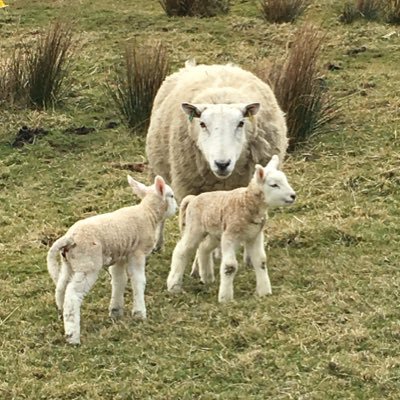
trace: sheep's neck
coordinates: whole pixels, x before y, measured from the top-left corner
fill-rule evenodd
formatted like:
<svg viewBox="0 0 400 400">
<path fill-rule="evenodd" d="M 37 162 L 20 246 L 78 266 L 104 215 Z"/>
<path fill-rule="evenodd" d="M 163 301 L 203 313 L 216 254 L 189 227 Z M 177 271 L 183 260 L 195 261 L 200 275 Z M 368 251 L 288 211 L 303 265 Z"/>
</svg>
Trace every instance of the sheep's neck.
<svg viewBox="0 0 400 400">
<path fill-rule="evenodd" d="M 148 216 L 154 229 L 164 218 L 165 211 L 165 201 L 161 200 L 158 196 L 147 195 L 142 201 L 140 205 L 145 209 Z"/>
</svg>

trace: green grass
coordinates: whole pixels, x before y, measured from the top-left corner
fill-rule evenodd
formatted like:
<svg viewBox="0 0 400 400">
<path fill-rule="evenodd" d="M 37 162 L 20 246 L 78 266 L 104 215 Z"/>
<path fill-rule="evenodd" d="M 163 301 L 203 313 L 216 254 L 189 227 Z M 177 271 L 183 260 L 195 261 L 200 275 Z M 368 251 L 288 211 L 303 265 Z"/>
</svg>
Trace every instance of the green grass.
<svg viewBox="0 0 400 400">
<path fill-rule="evenodd" d="M 400 71 L 396 52 L 400 45 L 399 35 L 383 38 L 394 26 L 360 20 L 348 27 L 337 23 L 341 1 L 331 1 L 321 7 L 315 2 L 295 25 L 269 25 L 262 20 L 253 1 L 234 1 L 229 15 L 210 19 L 167 18 L 156 0 L 124 0 L 117 2 L 74 0 L 69 2 L 8 0 L 9 8 L 0 12 L 0 51 L 8 53 L 19 40 L 32 40 L 54 17 L 73 18 L 77 46 L 72 77 L 74 94 L 59 108 L 45 112 L 0 109 L 0 399 L 369 399 L 397 399 L 400 386 L 400 365 L 398 353 L 400 335 L 399 308 L 400 161 L 399 126 Z M 294 207 L 272 212 L 266 229 L 268 259 L 273 295 L 261 301 L 254 296 L 255 284 L 254 272 L 242 266 L 235 280 L 235 302 L 224 306 L 217 304 L 217 282 L 207 289 L 185 275 L 185 294 L 170 296 L 165 289 L 171 254 L 178 237 L 177 219 L 168 222 L 165 251 L 148 259 L 146 300 L 149 320 L 139 323 L 126 316 L 116 324 L 108 318 L 110 283 L 105 271 L 85 300 L 82 309 L 82 345 L 77 348 L 64 344 L 62 323 L 58 320 L 53 297 L 54 288 L 44 264 L 48 245 L 78 219 L 96 213 L 109 211 L 135 202 L 126 183 L 125 171 L 113 167 L 115 162 L 142 161 L 145 142 L 121 125 L 114 129 L 104 129 L 107 121 L 118 119 L 116 109 L 107 101 L 102 85 L 120 60 L 127 39 L 161 39 L 169 47 L 174 70 L 193 55 L 201 62 L 236 62 L 245 66 L 264 56 L 277 57 L 285 53 L 285 44 L 303 20 L 311 20 L 327 31 L 321 61 L 341 64 L 342 70 L 325 72 L 329 90 L 343 105 L 341 115 L 306 145 L 289 156 L 284 168 L 299 197 Z M 9 144 L 23 124 L 42 127 L 51 133 L 20 149 L 12 149 Z M 96 127 L 96 131 L 85 136 L 64 133 L 65 128 L 83 125 Z M 367 51 L 353 56 L 346 55 L 348 50 L 366 45 Z M 131 290 L 127 294 L 127 312 L 131 307 Z M 134 177 L 146 181 L 146 174 L 135 173 Z"/>
</svg>

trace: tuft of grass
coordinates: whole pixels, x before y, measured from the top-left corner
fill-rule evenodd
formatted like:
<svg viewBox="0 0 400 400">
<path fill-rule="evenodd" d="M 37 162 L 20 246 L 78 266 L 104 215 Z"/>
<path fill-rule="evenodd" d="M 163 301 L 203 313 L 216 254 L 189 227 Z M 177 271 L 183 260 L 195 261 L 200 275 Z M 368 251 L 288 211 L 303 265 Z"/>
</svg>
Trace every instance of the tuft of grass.
<svg viewBox="0 0 400 400">
<path fill-rule="evenodd" d="M 72 36 L 71 27 L 57 21 L 48 31 L 45 36 L 40 36 L 35 44 L 31 44 L 23 43 L 20 47 L 16 47 L 12 55 L 3 62 L 0 66 L 0 103 L 7 103 L 11 105 L 18 104 L 22 106 L 40 109 L 55 105 L 61 99 L 64 82 L 67 75 L 69 65 L 69 58 L 71 54 Z"/>
<path fill-rule="evenodd" d="M 169 16 L 180 16 L 203 17 L 212 17 L 221 14 L 228 14 L 230 7 L 230 0 L 159 0 L 159 2 L 165 12 Z"/>
<path fill-rule="evenodd" d="M 275 23 L 279 23 L 292 22 L 303 13 L 310 4 L 310 0 L 261 0 L 260 4 L 262 15 L 265 20 L 269 22 Z"/>
<path fill-rule="evenodd" d="M 386 6 L 386 18 L 387 22 L 394 24 L 400 24 L 400 0 L 388 0 L 388 2 Z"/>
<path fill-rule="evenodd" d="M 159 88 L 170 70 L 170 66 L 167 49 L 161 42 L 140 46 L 136 43 L 126 45 L 124 57 L 124 68 L 118 72 L 115 78 L 115 84 L 107 83 L 107 89 L 110 96 L 122 117 L 128 126 L 133 129 L 145 129 L 148 124 L 151 112 L 153 101 Z"/>
<path fill-rule="evenodd" d="M 382 8 L 382 0 L 356 0 L 356 4 L 355 6 L 357 11 L 365 18 L 369 20 L 373 20 L 377 19 Z"/>
<path fill-rule="evenodd" d="M 356 8 L 354 3 L 347 2 L 344 6 L 342 11 L 339 17 L 339 21 L 345 23 L 345 24 L 349 24 L 353 22 L 358 18 L 360 17 L 360 13 Z"/>
<path fill-rule="evenodd" d="M 294 149 L 299 145 L 305 142 L 309 137 L 318 132 L 322 125 L 330 121 L 336 113 L 326 89 L 326 85 L 321 75 L 318 63 L 323 37 L 318 29 L 312 25 L 306 24 L 296 32 L 295 38 L 290 47 L 286 59 L 282 65 L 275 64 L 270 68 L 267 81 L 271 84 L 280 105 L 287 116 L 289 143 L 289 151 Z"/>
<path fill-rule="evenodd" d="M 70 26 L 57 22 L 50 29 L 45 37 L 39 37 L 37 44 L 32 50 L 26 47 L 27 89 L 29 101 L 34 107 L 43 108 L 54 105 L 60 100 L 62 92 L 62 88 L 68 70 L 70 53 L 72 42 L 72 31 Z"/>
</svg>

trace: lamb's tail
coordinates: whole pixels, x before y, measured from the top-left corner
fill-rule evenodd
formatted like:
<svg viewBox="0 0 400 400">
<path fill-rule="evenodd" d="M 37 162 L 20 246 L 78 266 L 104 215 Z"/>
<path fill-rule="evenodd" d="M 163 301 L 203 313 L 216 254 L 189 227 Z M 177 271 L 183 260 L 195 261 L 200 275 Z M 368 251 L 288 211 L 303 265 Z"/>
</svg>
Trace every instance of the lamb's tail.
<svg viewBox="0 0 400 400">
<path fill-rule="evenodd" d="M 197 196 L 191 195 L 187 195 L 182 201 L 180 207 L 179 218 L 179 222 L 180 232 L 182 233 L 186 224 L 185 222 L 186 218 L 186 211 L 189 204 L 192 199 Z"/>
<path fill-rule="evenodd" d="M 48 252 L 47 257 L 47 265 L 48 271 L 51 277 L 55 284 L 57 284 L 60 270 L 60 265 L 57 259 L 59 252 L 64 249 L 71 247 L 74 243 L 72 239 L 65 237 L 67 236 L 63 236 L 55 241 Z"/>
</svg>

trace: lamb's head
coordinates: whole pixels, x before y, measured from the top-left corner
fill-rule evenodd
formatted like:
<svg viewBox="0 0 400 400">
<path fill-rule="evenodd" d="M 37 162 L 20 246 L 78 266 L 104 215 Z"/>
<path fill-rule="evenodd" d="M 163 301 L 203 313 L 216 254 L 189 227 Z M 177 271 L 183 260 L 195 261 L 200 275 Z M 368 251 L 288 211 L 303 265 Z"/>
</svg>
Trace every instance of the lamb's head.
<svg viewBox="0 0 400 400">
<path fill-rule="evenodd" d="M 175 199 L 173 191 L 171 187 L 165 183 L 164 179 L 160 176 L 156 176 L 153 185 L 147 186 L 135 180 L 128 174 L 128 182 L 131 187 L 133 191 L 139 198 L 144 199 L 148 195 L 154 195 L 162 201 L 163 207 L 165 211 L 163 217 L 164 219 L 173 216 L 176 212 L 178 207 Z"/>
<path fill-rule="evenodd" d="M 195 133 L 195 139 L 198 147 L 202 153 L 214 175 L 221 179 L 229 177 L 234 170 L 237 161 L 240 157 L 246 143 L 246 127 L 250 123 L 245 120 L 251 118 L 259 111 L 260 103 L 242 104 L 195 104 L 183 103 L 182 108 L 189 118 L 190 123 L 193 124 L 192 128 Z"/>
<path fill-rule="evenodd" d="M 296 196 L 294 191 L 288 182 L 286 176 L 282 171 L 278 170 L 279 162 L 279 156 L 274 155 L 265 168 L 260 165 L 256 165 L 254 177 L 256 184 L 261 186 L 265 196 L 266 202 L 270 207 L 275 207 L 289 205 L 295 202 Z"/>
</svg>

